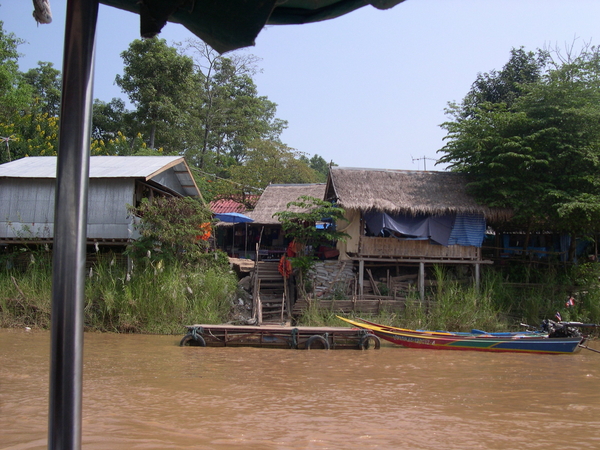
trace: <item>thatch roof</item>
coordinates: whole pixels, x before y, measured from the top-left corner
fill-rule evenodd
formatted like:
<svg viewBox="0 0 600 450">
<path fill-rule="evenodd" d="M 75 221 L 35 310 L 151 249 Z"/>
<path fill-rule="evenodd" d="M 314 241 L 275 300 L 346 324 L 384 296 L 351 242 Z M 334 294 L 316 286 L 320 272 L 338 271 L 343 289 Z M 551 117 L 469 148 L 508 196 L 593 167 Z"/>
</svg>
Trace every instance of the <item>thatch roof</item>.
<svg viewBox="0 0 600 450">
<path fill-rule="evenodd" d="M 394 214 L 425 214 L 438 215 L 458 213 L 481 213 L 488 219 L 496 219 L 510 215 L 507 211 L 492 209 L 479 204 L 467 192 L 466 186 L 467 182 L 464 175 L 452 172 L 412 171 L 381 169 L 367 169 L 331 167 L 329 174 L 325 199 L 335 199 L 338 205 L 346 210 L 379 211 Z"/>
<path fill-rule="evenodd" d="M 310 196 L 323 200 L 324 198 L 326 184 L 293 184 L 283 185 L 279 184 L 277 185 L 269 185 L 262 194 L 253 211 L 246 214 L 253 219 L 255 224 L 278 224 L 280 223 L 273 214 L 287 210 L 287 204 L 297 200 L 302 196 Z M 298 208 L 293 207 L 288 210 L 296 212 L 303 212 Z"/>
</svg>

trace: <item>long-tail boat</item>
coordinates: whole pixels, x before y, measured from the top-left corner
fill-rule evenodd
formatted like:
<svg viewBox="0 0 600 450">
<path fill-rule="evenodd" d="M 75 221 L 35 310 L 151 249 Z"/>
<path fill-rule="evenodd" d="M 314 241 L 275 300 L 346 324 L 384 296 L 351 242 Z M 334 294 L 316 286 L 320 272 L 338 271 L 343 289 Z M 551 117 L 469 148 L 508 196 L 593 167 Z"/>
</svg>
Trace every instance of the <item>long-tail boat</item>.
<svg viewBox="0 0 600 450">
<path fill-rule="evenodd" d="M 540 329 L 534 330 L 529 330 L 506 332 L 488 332 L 477 329 L 473 329 L 469 332 L 454 332 L 438 330 L 433 331 L 427 330 L 415 330 L 384 325 L 372 322 L 361 318 L 356 319 L 366 324 L 376 326 L 390 331 L 413 332 L 437 335 L 466 336 L 486 335 L 499 336 L 543 336 L 548 334 L 548 332 Z M 336 316 L 342 319 L 342 317 Z"/>
<path fill-rule="evenodd" d="M 584 346 L 587 338 L 579 334 L 576 329 L 573 336 L 561 336 L 562 333 L 549 333 L 545 334 L 519 333 L 504 335 L 469 333 L 460 333 L 427 331 L 396 328 L 378 324 L 355 321 L 338 316 L 342 320 L 356 327 L 364 329 L 378 337 L 395 344 L 410 348 L 425 349 L 458 350 L 496 352 L 511 352 L 549 354 L 571 354 L 579 352 Z"/>
</svg>

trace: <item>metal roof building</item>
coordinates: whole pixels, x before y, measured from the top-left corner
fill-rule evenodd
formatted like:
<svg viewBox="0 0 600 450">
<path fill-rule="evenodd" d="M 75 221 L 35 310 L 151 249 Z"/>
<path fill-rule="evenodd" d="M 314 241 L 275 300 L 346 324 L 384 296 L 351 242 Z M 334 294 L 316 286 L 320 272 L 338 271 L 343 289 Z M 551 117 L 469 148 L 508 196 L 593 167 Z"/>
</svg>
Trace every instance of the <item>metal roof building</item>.
<svg viewBox="0 0 600 450">
<path fill-rule="evenodd" d="M 127 214 L 127 205 L 136 205 L 144 198 L 151 198 L 155 196 L 200 197 L 200 192 L 183 157 L 171 156 L 95 156 L 90 158 L 87 235 L 88 242 L 121 243 L 136 237 L 132 224 L 133 219 Z M 54 230 L 54 213 L 56 166 L 56 157 L 27 157 L 0 166 L 0 243 L 36 242 L 46 242 L 52 239 Z"/>
</svg>

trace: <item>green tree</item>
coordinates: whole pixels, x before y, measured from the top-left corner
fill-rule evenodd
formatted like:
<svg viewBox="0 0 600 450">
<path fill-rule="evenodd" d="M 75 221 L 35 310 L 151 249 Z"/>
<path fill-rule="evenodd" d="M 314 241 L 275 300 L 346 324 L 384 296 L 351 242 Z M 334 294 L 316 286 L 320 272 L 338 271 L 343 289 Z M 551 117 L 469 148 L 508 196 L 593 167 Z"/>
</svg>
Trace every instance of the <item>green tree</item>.
<svg viewBox="0 0 600 450">
<path fill-rule="evenodd" d="M 576 234 L 581 234 L 595 228 L 600 218 L 600 53 L 597 48 L 591 48 L 574 59 L 559 66 L 549 72 L 543 83 L 537 83 L 528 88 L 528 94 L 519 100 L 518 108 L 526 114 L 531 129 L 526 130 L 532 146 L 548 163 L 543 180 L 548 187 L 545 197 L 550 221 L 556 228 Z"/>
<path fill-rule="evenodd" d="M 24 74 L 24 79 L 33 89 L 34 102 L 37 110 L 43 114 L 47 114 L 50 117 L 58 117 L 60 112 L 62 81 L 61 72 L 54 68 L 53 64 L 49 62 L 38 62 L 38 67 L 31 69 Z"/>
<path fill-rule="evenodd" d="M 20 120 L 27 113 L 32 100 L 32 87 L 28 85 L 22 74 L 18 69 L 18 46 L 25 42 L 13 34 L 5 32 L 2 21 L 0 21 L 0 136 L 2 140 L 0 151 L 0 164 L 18 158 L 22 152 L 23 142 L 27 137 L 22 135 Z"/>
<path fill-rule="evenodd" d="M 526 52 L 523 47 L 516 49 L 511 49 L 509 61 L 500 71 L 493 70 L 488 73 L 478 74 L 477 78 L 463 101 L 460 110 L 465 116 L 476 112 L 477 108 L 487 103 L 496 104 L 504 103 L 509 107 L 519 97 L 523 94 L 524 87 L 529 84 L 539 82 L 549 61 L 549 55 L 548 51 Z"/>
<path fill-rule="evenodd" d="M 142 40 L 134 40 L 126 51 L 121 54 L 124 61 L 124 74 L 116 76 L 116 82 L 127 95 L 136 108 L 133 115 L 136 120 L 137 131 L 148 137 L 149 148 L 164 147 L 167 152 L 181 152 L 185 150 L 185 131 L 188 125 L 187 120 L 190 96 L 195 84 L 194 80 L 193 61 L 189 58 L 180 54 L 173 48 L 168 46 L 164 39 L 153 38 Z"/>
<path fill-rule="evenodd" d="M 464 101 L 462 106 L 451 105 L 448 111 L 452 119 L 441 126 L 448 131 L 446 144 L 440 151 L 446 154 L 439 161 L 450 164 L 451 169 L 469 174 L 469 188 L 479 200 L 490 206 L 509 208 L 515 212 L 515 220 L 530 229 L 535 228 L 568 232 L 575 236 L 595 229 L 600 217 L 600 61 L 598 49 L 591 47 L 570 60 L 550 67 L 542 73 L 537 81 L 515 82 L 510 101 L 491 102 L 485 101 L 478 105 Z"/>
<path fill-rule="evenodd" d="M 345 210 L 329 202 L 309 196 L 302 196 L 295 201 L 289 202 L 286 206 L 287 210 L 280 212 L 274 214 L 281 223 L 287 237 L 292 238 L 301 244 L 314 246 L 320 242 L 331 242 L 345 239 L 349 236 L 345 233 L 337 231 L 336 227 L 328 227 L 320 229 L 316 228 L 316 224 L 325 220 L 331 223 L 335 224 L 346 220 L 344 216 Z"/>
<path fill-rule="evenodd" d="M 15 140 L 7 142 L 7 154 L 10 145 L 10 158 L 16 159 L 28 156 L 55 156 L 58 142 L 59 115 L 61 94 L 61 76 L 60 71 L 56 70 L 51 63 L 39 62 L 37 68 L 31 69 L 25 74 L 19 74 L 20 86 L 17 90 L 24 89 L 19 96 L 22 100 L 18 110 L 13 111 L 5 129 L 6 134 Z"/>
<path fill-rule="evenodd" d="M 198 85 L 193 94 L 194 98 L 191 117 L 194 122 L 195 145 L 190 145 L 186 153 L 189 162 L 203 170 L 217 171 L 232 164 L 238 164 L 244 161 L 249 143 L 259 139 L 276 141 L 288 123 L 275 117 L 277 105 L 263 96 L 259 96 L 253 78 L 257 71 L 257 57 L 242 52 L 234 53 L 227 57 L 220 56 L 206 44 L 197 40 L 189 40 L 186 49 L 195 61 Z"/>
<path fill-rule="evenodd" d="M 196 180 L 208 200 L 221 199 L 231 199 L 243 203 L 249 208 L 253 208 L 257 198 L 265 187 L 271 184 L 314 183 L 319 181 L 317 175 L 300 156 L 296 151 L 277 141 L 268 141 L 258 140 L 251 143 L 248 148 L 245 161 L 241 164 L 232 164 L 226 170 L 221 172 L 221 176 L 211 175 L 204 173 Z"/>
<path fill-rule="evenodd" d="M 15 125 L 18 130 L 16 134 L 20 136 L 14 147 L 13 157 L 18 158 L 29 156 L 55 156 L 57 153 L 58 143 L 59 117 L 50 115 L 46 113 L 30 113 L 17 118 Z"/>
<path fill-rule="evenodd" d="M 204 224 L 212 224 L 212 213 L 201 201 L 191 198 L 162 197 L 153 199 L 152 203 L 145 198 L 139 206 L 128 208 L 131 214 L 141 218 L 136 227 L 142 236 L 132 244 L 128 252 L 141 260 L 150 255 L 150 260 L 179 261 L 190 264 L 195 264 L 206 259 L 204 256 L 208 247 L 208 241 L 201 238 L 211 229 Z"/>
<path fill-rule="evenodd" d="M 328 176 L 330 165 L 335 166 L 334 162 L 329 163 L 322 157 L 316 153 L 311 159 L 304 155 L 300 155 L 299 158 L 302 162 L 306 163 L 311 169 L 315 171 L 318 182 L 325 182 Z"/>
<path fill-rule="evenodd" d="M 122 99 L 114 98 L 109 102 L 105 102 L 95 98 L 93 105 L 92 130 L 91 135 L 94 140 L 108 140 L 116 138 L 118 131 L 125 135 L 132 134 L 131 129 L 131 120 L 127 121 L 129 113 L 125 107 L 125 103 Z"/>
<path fill-rule="evenodd" d="M 268 184 L 302 184 L 319 182 L 319 174 L 308 166 L 307 158 L 280 142 L 258 140 L 251 143 L 248 148 L 245 161 L 241 164 L 234 164 L 229 166 L 226 171 L 226 177 L 204 174 L 197 181 L 208 202 L 217 199 L 230 199 L 243 203 L 250 209 L 254 207 L 257 198 Z"/>
<path fill-rule="evenodd" d="M 91 144 L 91 155 L 110 155 L 125 156 L 129 155 L 146 156 L 154 156 L 163 154 L 160 150 L 148 149 L 146 144 L 143 139 L 142 135 L 140 134 L 133 138 L 129 138 L 119 131 L 114 136 L 114 138 L 102 139 L 92 139 Z"/>
<path fill-rule="evenodd" d="M 32 89 L 26 82 L 22 74 L 18 68 L 18 62 L 19 54 L 17 49 L 24 41 L 13 34 L 5 32 L 3 26 L 3 22 L 0 20 L 0 106 L 0 122 L 6 124 L 10 122 L 16 115 L 27 109 L 31 101 Z"/>
<path fill-rule="evenodd" d="M 125 108 L 125 103 L 122 99 L 114 98 L 109 103 L 96 99 L 93 104 L 92 137 L 92 154 L 99 155 L 119 155 L 123 156 L 130 155 L 159 155 L 164 154 L 163 149 L 153 149 L 148 147 L 141 132 L 135 132 L 136 125 L 135 121 L 134 114 Z"/>
<path fill-rule="evenodd" d="M 52 67 L 51 63 L 38 62 L 38 68 L 29 70 L 25 75 L 18 70 L 18 60 L 20 56 L 16 48 L 24 42 L 12 33 L 6 33 L 3 28 L 3 22 L 0 21 L 0 105 L 0 136 L 2 140 L 2 148 L 0 148 L 0 163 L 32 155 L 56 155 L 58 124 L 58 114 L 60 99 L 60 72 Z"/>
<path fill-rule="evenodd" d="M 315 172 L 304 162 L 299 159 L 296 151 L 279 142 L 272 141 L 256 140 L 249 145 L 244 162 L 240 165 L 230 166 L 230 180 L 240 185 L 251 186 L 255 188 L 263 189 L 270 184 L 293 184 L 314 183 L 318 181 Z"/>
<path fill-rule="evenodd" d="M 296 256 L 290 259 L 293 267 L 299 269 L 300 279 L 299 285 L 302 289 L 307 272 L 314 266 L 315 259 L 314 252 L 320 245 L 325 244 L 329 245 L 336 241 L 342 241 L 350 237 L 346 233 L 337 231 L 336 224 L 346 220 L 344 216 L 345 210 L 329 202 L 309 196 L 302 196 L 295 201 L 287 203 L 287 211 L 278 212 L 274 215 L 280 222 L 287 237 L 291 238 L 297 243 L 296 247 L 299 251 Z M 317 229 L 316 224 L 325 220 L 334 226 Z"/>
</svg>

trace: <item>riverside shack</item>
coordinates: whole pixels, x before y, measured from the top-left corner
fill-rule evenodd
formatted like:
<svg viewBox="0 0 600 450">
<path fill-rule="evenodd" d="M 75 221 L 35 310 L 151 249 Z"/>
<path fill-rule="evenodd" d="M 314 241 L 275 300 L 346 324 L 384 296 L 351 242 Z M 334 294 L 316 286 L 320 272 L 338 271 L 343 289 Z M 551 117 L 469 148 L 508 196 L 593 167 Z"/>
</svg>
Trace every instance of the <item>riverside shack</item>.
<svg viewBox="0 0 600 450">
<path fill-rule="evenodd" d="M 249 225 L 252 243 L 261 240 L 260 253 L 266 259 L 278 258 L 285 253 L 287 242 L 280 222 L 274 214 L 279 212 L 286 211 L 288 203 L 299 200 L 300 197 L 305 196 L 313 197 L 322 200 L 324 197 L 326 184 L 321 183 L 313 184 L 271 184 L 265 188 L 253 211 L 246 213 L 255 221 Z M 303 212 L 298 208 L 293 206 L 288 210 L 296 212 Z"/>
<path fill-rule="evenodd" d="M 495 219 L 508 213 L 478 204 L 467 192 L 465 178 L 462 174 L 447 172 L 391 170 L 331 167 L 324 197 L 345 209 L 347 222 L 340 225 L 340 229 L 350 236 L 346 241 L 337 243 L 340 259 L 358 263 L 359 284 L 361 293 L 364 287 L 365 263 L 387 264 L 391 266 L 406 265 L 418 266 L 418 280 L 420 293 L 424 295 L 425 266 L 436 264 L 469 265 L 473 268 L 475 280 L 479 282 L 480 264 L 492 263 L 482 259 L 481 247 L 486 231 L 486 220 Z"/>
<path fill-rule="evenodd" d="M 184 158 L 175 156 L 91 156 L 90 161 L 87 232 L 87 244 L 112 245 L 125 245 L 137 236 L 133 226 L 134 218 L 128 214 L 127 205 L 137 205 L 144 198 L 151 198 L 161 196 L 190 197 L 201 197 L 200 192 Z M 56 169 L 56 157 L 27 157 L 0 165 L 0 244 L 32 243 L 37 244 L 52 243 L 54 232 Z"/>
</svg>

